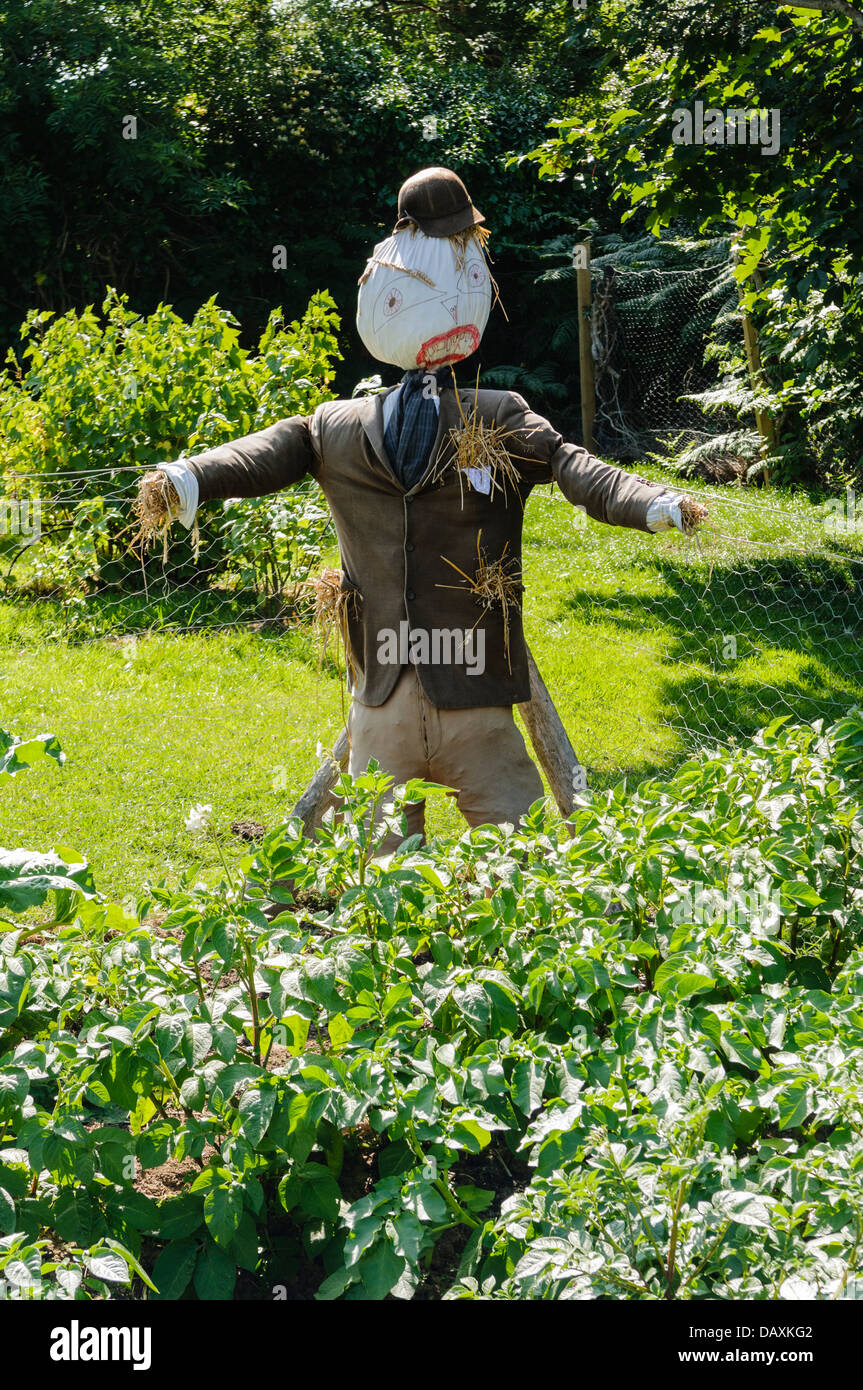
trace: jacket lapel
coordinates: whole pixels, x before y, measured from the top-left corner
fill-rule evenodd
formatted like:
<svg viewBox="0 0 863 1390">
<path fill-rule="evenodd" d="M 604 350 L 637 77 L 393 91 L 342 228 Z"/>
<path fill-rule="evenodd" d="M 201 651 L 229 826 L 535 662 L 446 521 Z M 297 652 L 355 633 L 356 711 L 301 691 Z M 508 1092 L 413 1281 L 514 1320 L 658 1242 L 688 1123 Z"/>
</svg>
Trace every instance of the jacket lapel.
<svg viewBox="0 0 863 1390">
<path fill-rule="evenodd" d="M 403 493 L 404 489 L 394 471 L 385 446 L 383 424 L 383 403 L 387 396 L 399 388 L 399 383 L 388 390 L 364 398 L 357 408 L 362 427 L 377 458 L 386 470 L 388 476 Z M 425 486 L 429 477 L 443 460 L 446 450 L 453 448 L 449 436 L 450 430 L 457 428 L 461 419 L 455 388 L 441 392 L 438 426 L 427 469 L 409 495 L 415 494 Z M 468 392 L 463 394 L 461 406 L 468 418 L 473 396 Z"/>
<path fill-rule="evenodd" d="M 398 388 L 398 384 L 386 390 L 364 398 L 359 404 L 358 411 L 362 427 L 376 456 L 386 470 L 389 477 L 403 491 L 390 462 L 384 441 L 383 418 L 383 400 Z"/>
</svg>

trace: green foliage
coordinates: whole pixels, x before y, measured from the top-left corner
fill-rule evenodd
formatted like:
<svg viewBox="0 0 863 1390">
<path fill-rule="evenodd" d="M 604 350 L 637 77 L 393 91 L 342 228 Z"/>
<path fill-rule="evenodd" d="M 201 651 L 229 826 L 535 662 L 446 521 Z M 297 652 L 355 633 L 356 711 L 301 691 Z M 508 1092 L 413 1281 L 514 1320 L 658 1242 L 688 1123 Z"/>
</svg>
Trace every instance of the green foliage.
<svg viewBox="0 0 863 1390">
<path fill-rule="evenodd" d="M 740 258 L 736 273 L 760 332 L 767 384 L 752 391 L 739 350 L 732 365 L 734 388 L 749 391 L 748 407 L 770 408 L 779 422 L 781 447 L 771 465 L 779 479 L 837 482 L 858 476 L 863 458 L 863 417 L 856 388 L 863 351 L 863 242 L 852 174 L 860 122 L 836 119 L 836 110 L 855 112 L 860 104 L 859 36 L 847 16 L 794 10 L 778 23 L 775 6 L 757 3 L 734 13 L 705 8 L 693 0 L 675 0 L 657 24 L 652 7 L 633 5 L 617 37 L 624 54 L 623 66 L 597 106 L 579 100 L 554 124 L 555 134 L 533 154 L 541 173 L 556 180 L 569 175 L 582 187 L 588 151 L 616 198 L 628 205 L 623 220 L 642 213 L 647 230 L 657 232 L 681 221 L 702 231 L 733 233 Z M 778 110 L 782 142 L 777 152 L 765 155 L 758 147 L 672 143 L 672 112 L 691 108 L 696 97 L 706 108 Z M 599 25 L 607 24 L 615 6 L 601 6 Z M 764 283 L 749 278 L 760 268 Z"/>
<path fill-rule="evenodd" d="M 0 154 L 7 196 L 0 211 L 0 236 L 8 253 L 0 270 L 0 334 L 10 336 L 30 305 L 62 310 L 100 299 L 107 283 L 128 294 L 146 312 L 169 296 L 185 318 L 214 291 L 231 290 L 230 306 L 247 328 L 259 333 L 273 301 L 296 313 L 323 284 L 349 313 L 369 247 L 394 220 L 396 189 L 409 172 L 432 162 L 458 166 L 499 236 L 516 227 L 522 241 L 559 200 L 538 191 L 530 173 L 506 173 L 505 155 L 539 139 L 572 77 L 556 60 L 573 25 L 569 0 L 527 9 L 513 0 L 429 7 L 333 4 L 307 0 L 223 0 L 207 7 L 190 0 L 11 0 L 0 14 L 0 67 L 6 99 Z M 276 246 L 288 248 L 288 266 L 274 270 Z M 134 139 L 123 124 L 127 113 L 138 120 Z M 423 121 L 439 118 L 433 137 Z"/>
<path fill-rule="evenodd" d="M 54 759 L 61 767 L 66 757 L 54 735 L 45 735 L 23 740 L 0 729 L 0 785 L 22 771 L 47 758 Z"/>
<path fill-rule="evenodd" d="M 228 1299 L 241 1287 L 253 1297 L 396 1298 L 773 1298 L 851 1294 L 863 1229 L 859 988 L 863 977 L 862 810 L 858 780 L 863 719 L 857 711 L 827 730 L 775 722 L 738 753 L 692 759 L 672 779 L 583 799 L 569 826 L 537 802 L 521 829 L 480 827 L 444 849 L 408 842 L 386 866 L 373 856 L 403 804 L 435 789 L 410 782 L 378 830 L 367 829 L 390 784 L 376 769 L 338 784 L 344 812 L 309 843 L 295 821 L 273 831 L 243 867 L 250 881 L 153 893 L 131 914 L 78 893 L 75 914 L 50 928 L 6 931 L 0 980 L 0 1205 L 9 1253 L 25 1251 L 55 1297 L 69 1296 L 52 1262 L 109 1278 L 149 1279 L 158 1298 Z M 265 901 L 287 903 L 274 919 L 262 915 Z"/>
<path fill-rule="evenodd" d="M 254 431 L 289 415 L 311 413 L 330 393 L 338 318 L 327 292 L 314 295 L 302 319 L 286 325 L 280 310 L 274 310 L 254 353 L 240 347 L 238 321 L 211 298 L 187 323 L 166 304 L 147 317 L 130 310 L 125 297 L 110 291 L 98 316 L 92 308 L 55 317 L 46 311 L 33 311 L 22 326 L 20 362 L 9 350 L 9 373 L 0 380 L 0 437 L 4 444 L 5 488 L 42 498 L 42 540 L 28 555 L 30 581 L 42 589 L 69 588 L 85 579 L 115 580 L 132 561 L 129 554 L 130 507 L 140 471 Z M 202 533 L 210 578 L 225 569 L 271 593 L 281 587 L 287 575 L 303 579 L 318 555 L 326 517 L 309 484 L 279 497 L 234 504 L 221 520 L 206 521 Z M 172 574 L 194 573 L 190 544 L 184 543 Z"/>
</svg>

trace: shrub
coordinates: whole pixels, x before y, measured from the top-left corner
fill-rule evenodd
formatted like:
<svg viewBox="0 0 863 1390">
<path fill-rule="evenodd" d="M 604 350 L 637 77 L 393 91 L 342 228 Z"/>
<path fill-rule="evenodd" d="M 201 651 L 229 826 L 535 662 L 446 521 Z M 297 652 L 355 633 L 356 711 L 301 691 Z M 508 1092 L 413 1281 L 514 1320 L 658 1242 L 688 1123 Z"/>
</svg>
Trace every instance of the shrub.
<svg viewBox="0 0 863 1390">
<path fill-rule="evenodd" d="M 198 452 L 291 415 L 309 413 L 330 394 L 338 319 L 328 293 L 314 295 L 302 320 L 286 325 L 275 309 L 254 353 L 240 347 L 238 321 L 211 298 L 187 324 L 165 304 L 146 317 L 129 310 L 126 298 L 109 291 L 100 317 L 90 308 L 56 317 L 47 312 L 31 312 L 22 327 L 21 363 L 10 350 L 7 375 L 0 380 L 0 421 L 5 487 L 18 495 L 35 494 L 42 499 L 42 542 L 29 550 L 30 572 L 43 589 L 99 578 L 104 582 L 119 579 L 130 564 L 141 564 L 129 554 L 130 504 L 139 473 L 163 461 Z M 214 513 L 203 523 L 201 538 L 209 577 L 228 571 L 263 588 L 301 561 L 299 578 L 305 577 L 309 559 L 315 560 L 327 516 L 310 482 L 277 498 L 236 503 L 225 519 Z M 176 544 L 171 571 L 174 581 L 194 574 L 191 542 Z M 159 555 L 151 558 L 150 569 L 158 573 Z"/>
</svg>

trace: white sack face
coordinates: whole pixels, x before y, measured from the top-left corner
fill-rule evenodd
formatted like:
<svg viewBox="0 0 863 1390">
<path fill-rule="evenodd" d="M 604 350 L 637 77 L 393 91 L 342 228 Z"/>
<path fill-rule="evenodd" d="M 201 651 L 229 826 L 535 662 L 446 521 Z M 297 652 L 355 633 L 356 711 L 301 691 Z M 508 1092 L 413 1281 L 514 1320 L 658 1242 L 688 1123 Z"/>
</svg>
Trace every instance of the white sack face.
<svg viewBox="0 0 863 1390">
<path fill-rule="evenodd" d="M 356 325 L 364 345 L 377 360 L 408 369 L 423 367 L 433 370 L 471 355 L 478 347 L 489 316 L 493 288 L 483 253 L 475 241 L 469 240 L 465 249 L 445 237 L 433 238 L 408 228 L 398 231 L 375 247 L 366 278 L 360 284 Z"/>
</svg>

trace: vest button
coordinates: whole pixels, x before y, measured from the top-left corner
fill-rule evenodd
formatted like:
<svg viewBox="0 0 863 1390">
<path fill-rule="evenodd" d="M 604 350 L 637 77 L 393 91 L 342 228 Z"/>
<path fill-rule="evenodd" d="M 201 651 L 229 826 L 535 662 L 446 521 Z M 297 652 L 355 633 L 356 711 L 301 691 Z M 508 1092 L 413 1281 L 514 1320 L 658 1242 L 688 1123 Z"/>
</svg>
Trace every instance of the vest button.
<svg viewBox="0 0 863 1390">
<path fill-rule="evenodd" d="M 416 597 L 413 590 L 408 590 L 406 593 L 406 597 L 408 601 L 413 601 Z"/>
<path fill-rule="evenodd" d="M 407 551 L 412 552 L 415 548 L 414 543 L 407 541 L 405 547 Z"/>
</svg>

